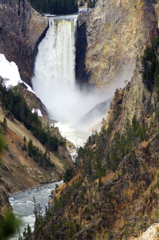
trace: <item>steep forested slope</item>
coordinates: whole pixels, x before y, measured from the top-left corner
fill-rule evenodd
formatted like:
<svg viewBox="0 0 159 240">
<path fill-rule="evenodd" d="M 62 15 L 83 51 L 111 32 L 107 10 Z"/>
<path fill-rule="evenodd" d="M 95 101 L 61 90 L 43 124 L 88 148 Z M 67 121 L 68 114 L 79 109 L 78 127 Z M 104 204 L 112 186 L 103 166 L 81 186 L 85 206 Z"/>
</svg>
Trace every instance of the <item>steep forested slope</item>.
<svg viewBox="0 0 159 240">
<path fill-rule="evenodd" d="M 154 222 L 158 221 L 159 213 L 158 201 L 159 195 L 159 160 L 158 156 L 159 152 L 159 125 L 158 116 L 159 112 L 158 105 L 158 68 L 159 64 L 158 59 L 158 52 L 159 42 L 158 29 L 154 26 L 147 43 L 136 58 L 136 65 L 132 79 L 123 89 L 117 89 L 111 102 L 109 111 L 106 120 L 103 120 L 103 124 L 100 134 L 94 132 L 87 142 L 84 148 L 80 148 L 78 154 L 74 168 L 69 170 L 65 176 L 66 183 L 53 191 L 53 197 L 50 201 L 50 206 L 45 216 L 41 216 L 37 211 L 36 216 L 35 230 L 33 234 L 26 237 L 26 239 L 109 239 L 128 239 L 132 236 L 137 236 L 149 227 Z"/>
<path fill-rule="evenodd" d="M 78 19 L 78 29 L 77 40 L 79 36 L 82 40 L 77 47 L 77 77 L 80 82 L 82 79 L 89 82 L 90 84 L 94 84 L 102 87 L 106 85 L 110 87 L 111 83 L 113 88 L 121 86 L 125 80 L 130 80 L 135 64 L 135 57 L 139 52 L 141 47 L 147 40 L 148 35 L 151 28 L 158 20 L 158 10 L 159 4 L 157 1 L 139 0 L 117 0 L 113 1 L 107 0 L 100 0 L 96 3 L 96 7 L 91 11 L 87 13 L 80 13 Z M 81 71 L 85 72 L 87 75 L 82 75 Z"/>
<path fill-rule="evenodd" d="M 47 124 L 42 123 L 36 112 L 33 114 L 31 110 L 33 105 L 29 108 L 23 96 L 28 90 L 24 88 L 22 92 L 22 86 L 17 86 L 11 89 L 6 89 L 3 79 L 1 77 L 0 88 L 0 132 L 4 139 L 5 143 L 4 151 L 0 160 L 0 184 L 4 193 L 11 193 L 33 187 L 41 183 L 56 181 L 61 180 L 67 167 L 73 163 L 66 147 L 66 142 L 61 136 L 57 128 L 51 127 Z M 4 202 L 2 198 L 1 201 L 0 207 L 1 209 Z M 2 193 L 1 197 L 3 197 Z"/>
</svg>

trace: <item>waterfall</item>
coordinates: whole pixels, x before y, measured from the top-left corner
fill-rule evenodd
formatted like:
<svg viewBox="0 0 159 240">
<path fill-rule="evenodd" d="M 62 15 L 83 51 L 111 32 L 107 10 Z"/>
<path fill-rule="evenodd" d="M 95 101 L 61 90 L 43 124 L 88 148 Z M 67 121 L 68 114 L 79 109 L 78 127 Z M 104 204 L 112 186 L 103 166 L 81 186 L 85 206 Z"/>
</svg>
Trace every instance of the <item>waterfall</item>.
<svg viewBox="0 0 159 240">
<path fill-rule="evenodd" d="M 76 84 L 75 77 L 75 55 L 76 57 L 75 42 L 77 15 L 73 15 L 71 16 L 64 16 L 52 18 L 49 18 L 49 27 L 45 37 L 39 45 L 38 52 L 35 63 L 34 76 L 32 80 L 33 89 L 39 98 L 40 98 L 47 108 L 50 118 L 60 121 L 59 122 L 58 126 L 62 132 L 62 135 L 67 137 L 67 139 L 73 142 L 78 148 L 85 141 L 90 133 L 86 132 L 87 133 L 76 131 L 77 128 L 85 131 L 84 122 L 79 127 L 79 119 L 92 109 L 98 103 L 106 99 L 106 95 L 97 90 L 90 92 L 86 90 L 80 90 Z M 91 118 L 90 120 L 90 127 L 91 125 Z"/>
<path fill-rule="evenodd" d="M 49 112 L 55 120 L 55 118 L 61 120 L 63 115 L 59 112 L 59 108 L 63 108 L 69 112 L 68 102 L 70 97 L 70 91 L 73 91 L 75 84 L 75 39 L 76 25 L 77 15 L 67 18 L 59 17 L 53 18 L 49 18 L 49 28 L 44 39 L 39 45 L 38 52 L 35 64 L 34 75 L 32 82 L 33 88 L 37 95 L 42 101 L 46 106 Z"/>
</svg>

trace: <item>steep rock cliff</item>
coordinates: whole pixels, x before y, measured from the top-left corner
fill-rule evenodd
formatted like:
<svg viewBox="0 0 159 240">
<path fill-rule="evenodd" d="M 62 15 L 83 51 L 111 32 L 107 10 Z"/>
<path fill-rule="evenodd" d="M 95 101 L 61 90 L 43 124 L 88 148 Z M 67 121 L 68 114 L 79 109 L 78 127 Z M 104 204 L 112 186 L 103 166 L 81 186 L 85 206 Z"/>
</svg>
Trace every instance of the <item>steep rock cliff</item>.
<svg viewBox="0 0 159 240">
<path fill-rule="evenodd" d="M 3 53 L 9 61 L 13 61 L 17 64 L 22 79 L 31 86 L 31 80 L 33 66 L 37 50 L 37 46 L 39 42 L 45 33 L 48 27 L 48 19 L 42 16 L 33 9 L 31 7 L 29 3 L 25 0 L 22 1 L 18 0 L 11 1 L 9 0 L 1 0 L 0 3 L 0 53 Z"/>
<path fill-rule="evenodd" d="M 44 223 L 37 225 L 33 234 L 29 239 L 41 239 L 42 234 L 45 238 L 66 239 L 113 239 L 111 240 L 135 239 L 152 224 L 159 221 L 159 160 L 158 156 L 159 152 L 159 111 L 158 107 L 159 99 L 159 94 L 157 91 L 157 80 L 159 76 L 159 55 L 158 51 L 159 43 L 159 34 L 151 44 L 149 41 L 141 51 L 141 54 L 137 56 L 134 74 L 131 80 L 124 89 L 117 89 L 111 102 L 108 115 L 99 134 L 95 132 L 89 138 L 84 148 L 79 149 L 75 165 L 70 173 L 71 181 L 64 183 L 52 192 L 53 197 L 49 202 L 55 206 L 46 215 Z M 143 79 L 145 68 L 143 64 L 146 57 L 145 47 L 147 52 L 153 48 L 155 49 L 155 66 L 158 71 L 155 71 L 156 79 L 152 81 L 153 77 L 151 74 L 149 80 L 152 87 L 148 89 L 147 82 Z M 153 235 L 150 235 L 147 230 L 149 238 L 144 236 L 138 239 L 153 239 Z M 148 66 L 153 74 L 152 61 L 148 61 Z M 154 34 L 158 34 L 158 29 L 153 26 Z M 152 31 L 149 37 L 152 41 Z M 47 218 L 50 213 L 51 218 Z"/>
<path fill-rule="evenodd" d="M 80 30 L 82 25 L 86 25 L 86 47 L 83 54 L 85 54 L 84 71 L 87 72 L 89 83 L 101 86 L 110 84 L 113 80 L 115 86 L 121 86 L 120 81 L 122 77 L 122 83 L 132 76 L 136 55 L 139 51 L 140 47 L 147 41 L 147 36 L 152 25 L 158 18 L 158 5 L 154 5 L 156 1 L 130 0 L 131 1 L 123 0 L 116 0 L 112 1 L 106 0 L 99 0 L 96 5 L 96 6 L 91 12 L 85 13 L 80 13 L 78 20 L 78 25 Z"/>
<path fill-rule="evenodd" d="M 22 83 L 16 86 L 17 91 L 19 91 L 23 96 L 27 104 L 27 105 L 32 112 L 32 109 L 39 109 L 41 111 L 42 115 L 42 117 L 40 117 L 40 119 L 43 123 L 47 124 L 48 122 L 50 123 L 54 122 L 50 119 L 49 119 L 46 107 L 45 106 L 37 96 L 32 92 L 27 90 L 27 87 Z"/>
<path fill-rule="evenodd" d="M 147 46 L 147 44 L 145 44 L 142 48 L 140 53 L 136 58 L 136 64 L 131 81 L 127 84 L 125 88 L 121 89 L 121 88 L 117 89 L 112 100 L 110 104 L 110 109 L 106 117 L 105 127 L 108 128 L 110 123 L 114 118 L 114 114 L 118 114 L 119 118 L 117 119 L 119 120 L 114 122 L 114 130 L 112 131 L 112 135 L 113 137 L 113 132 L 118 131 L 119 131 L 123 134 L 125 132 L 127 121 L 129 121 L 132 125 L 132 123 L 134 116 L 138 119 L 140 123 L 145 122 L 148 126 L 148 128 L 150 128 L 156 117 L 155 116 L 159 109 L 159 103 L 157 99 L 157 95 L 155 89 L 153 90 L 155 91 L 149 91 L 147 87 L 145 85 L 143 79 L 144 68 L 143 65 L 143 58 L 144 52 Z M 150 38 L 151 33 L 148 37 Z"/>
<path fill-rule="evenodd" d="M 2 212 L 3 214 L 3 211 L 10 209 L 11 209 L 11 207 L 8 199 L 8 195 L 5 190 L 1 185 L 0 188 L 0 217 Z"/>
</svg>

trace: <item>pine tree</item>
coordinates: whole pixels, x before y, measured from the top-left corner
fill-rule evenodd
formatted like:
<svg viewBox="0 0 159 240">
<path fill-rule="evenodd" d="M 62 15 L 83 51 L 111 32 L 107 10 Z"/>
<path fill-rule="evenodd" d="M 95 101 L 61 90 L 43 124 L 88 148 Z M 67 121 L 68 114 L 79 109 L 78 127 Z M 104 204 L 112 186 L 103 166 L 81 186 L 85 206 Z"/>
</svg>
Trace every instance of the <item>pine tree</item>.
<svg viewBox="0 0 159 240">
<path fill-rule="evenodd" d="M 28 154 L 31 158 L 33 151 L 33 144 L 31 138 L 28 143 Z"/>
<path fill-rule="evenodd" d="M 4 119 L 2 123 L 2 126 L 5 133 L 6 133 L 7 129 L 7 120 L 4 116 Z"/>
<path fill-rule="evenodd" d="M 76 0 L 35 0 L 29 0 L 33 8 L 34 8 L 41 13 L 59 14 L 69 14 L 73 13 L 78 12 L 78 1 Z"/>
<path fill-rule="evenodd" d="M 102 185 L 102 175 L 100 169 L 98 172 L 98 191 Z"/>
</svg>

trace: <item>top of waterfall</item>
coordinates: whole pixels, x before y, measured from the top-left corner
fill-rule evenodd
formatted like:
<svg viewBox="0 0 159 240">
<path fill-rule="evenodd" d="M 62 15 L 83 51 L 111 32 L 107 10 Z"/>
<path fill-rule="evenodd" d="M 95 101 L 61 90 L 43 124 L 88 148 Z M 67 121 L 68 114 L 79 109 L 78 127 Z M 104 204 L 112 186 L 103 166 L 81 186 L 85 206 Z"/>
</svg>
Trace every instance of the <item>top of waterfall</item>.
<svg viewBox="0 0 159 240">
<path fill-rule="evenodd" d="M 55 16 L 57 15 L 50 15 L 46 14 L 45 16 L 50 17 L 56 20 L 66 20 L 70 21 L 76 19 L 77 19 L 78 15 L 78 12 L 77 14 L 65 15 Z"/>
</svg>

